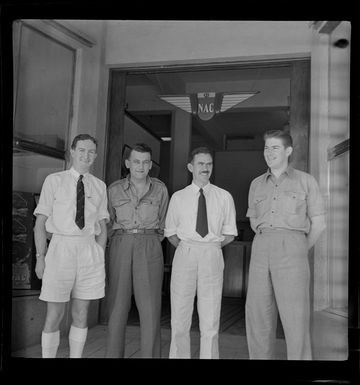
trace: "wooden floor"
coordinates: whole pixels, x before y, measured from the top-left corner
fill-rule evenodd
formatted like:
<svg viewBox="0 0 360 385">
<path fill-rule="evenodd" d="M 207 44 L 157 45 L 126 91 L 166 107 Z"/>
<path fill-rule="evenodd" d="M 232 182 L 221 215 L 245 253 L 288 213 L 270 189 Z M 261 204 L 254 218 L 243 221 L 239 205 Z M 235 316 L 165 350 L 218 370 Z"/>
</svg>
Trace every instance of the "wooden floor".
<svg viewBox="0 0 360 385">
<path fill-rule="evenodd" d="M 223 297 L 219 338 L 219 351 L 220 359 L 249 359 L 245 330 L 244 307 L 244 300 L 237 298 L 229 298 Z M 324 312 L 316 312 L 314 316 L 314 331 L 313 335 L 314 359 L 321 360 L 347 360 L 347 318 Z M 83 353 L 83 358 L 104 358 L 107 327 L 106 325 L 98 325 L 89 329 L 87 341 Z M 125 358 L 140 358 L 140 335 L 138 314 L 135 306 L 132 306 L 129 316 L 126 337 Z M 171 332 L 170 325 L 170 306 L 166 298 L 163 302 L 161 324 L 162 358 L 168 358 L 169 352 Z M 191 357 L 195 359 L 199 358 L 199 348 L 200 338 L 196 308 L 195 307 L 191 331 Z M 275 350 L 277 359 L 286 360 L 286 346 L 282 328 L 278 327 Z M 41 346 L 39 344 L 12 353 L 12 357 L 41 358 Z M 59 358 L 67 358 L 69 353 L 67 336 L 62 336 L 57 356 Z"/>
</svg>

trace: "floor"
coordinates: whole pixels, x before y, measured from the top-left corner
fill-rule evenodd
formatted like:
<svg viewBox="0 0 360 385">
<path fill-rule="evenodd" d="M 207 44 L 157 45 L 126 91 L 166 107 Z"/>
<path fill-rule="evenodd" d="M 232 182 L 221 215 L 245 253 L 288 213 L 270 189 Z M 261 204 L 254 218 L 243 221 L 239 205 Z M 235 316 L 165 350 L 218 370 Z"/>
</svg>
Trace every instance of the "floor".
<svg viewBox="0 0 360 385">
<path fill-rule="evenodd" d="M 347 318 L 328 312 L 323 311 L 314 313 L 314 329 L 313 336 L 314 360 L 347 360 Z M 219 349 L 220 359 L 249 359 L 245 330 L 244 309 L 244 300 L 239 298 L 228 298 L 224 297 L 222 307 L 219 338 Z M 98 325 L 89 329 L 87 341 L 83 353 L 83 358 L 103 358 L 105 353 L 105 346 L 107 325 Z M 140 358 L 140 338 L 139 321 L 136 307 L 132 306 L 129 316 L 126 338 L 125 358 Z M 170 325 L 170 305 L 166 298 L 163 302 L 163 308 L 161 322 L 162 358 L 168 358 L 169 352 L 171 332 Z M 199 358 L 199 345 L 200 339 L 197 314 L 195 306 L 191 331 L 191 357 L 195 359 Z M 286 359 L 286 346 L 281 324 L 278 327 L 275 351 L 277 359 L 282 360 Z M 41 344 L 13 352 L 12 357 L 41 358 Z M 62 358 L 68 358 L 68 339 L 64 335 L 61 339 L 57 357 Z"/>
</svg>

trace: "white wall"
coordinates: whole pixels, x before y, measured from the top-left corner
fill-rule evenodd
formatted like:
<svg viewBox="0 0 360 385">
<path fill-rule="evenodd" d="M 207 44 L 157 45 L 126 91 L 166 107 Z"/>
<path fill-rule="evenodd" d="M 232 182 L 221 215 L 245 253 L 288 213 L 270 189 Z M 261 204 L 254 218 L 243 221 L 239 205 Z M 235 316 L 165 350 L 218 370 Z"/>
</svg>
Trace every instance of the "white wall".
<svg viewBox="0 0 360 385">
<path fill-rule="evenodd" d="M 108 21 L 108 35 L 106 43 L 106 64 L 112 66 L 120 66 L 142 64 L 154 64 L 162 62 L 194 62 L 209 61 L 214 62 L 233 59 L 238 60 L 243 60 L 267 58 L 308 56 L 310 52 L 311 40 L 311 32 L 306 21 Z"/>
</svg>

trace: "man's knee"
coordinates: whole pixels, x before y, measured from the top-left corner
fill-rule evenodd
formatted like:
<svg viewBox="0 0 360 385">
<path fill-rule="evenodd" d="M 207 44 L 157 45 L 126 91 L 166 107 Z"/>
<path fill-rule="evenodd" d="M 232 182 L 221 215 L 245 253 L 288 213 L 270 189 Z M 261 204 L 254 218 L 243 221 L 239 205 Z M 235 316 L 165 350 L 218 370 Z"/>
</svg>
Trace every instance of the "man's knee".
<svg viewBox="0 0 360 385">
<path fill-rule="evenodd" d="M 62 321 L 65 311 L 65 303 L 48 303 L 47 306 L 47 311 L 45 323 L 43 331 L 47 333 L 55 332 L 55 331 L 59 330 L 61 321 Z"/>
<path fill-rule="evenodd" d="M 88 327 L 87 326 L 87 324 L 88 310 L 90 302 L 88 301 L 74 300 L 72 306 L 72 324 L 77 327 L 82 328 Z"/>
</svg>

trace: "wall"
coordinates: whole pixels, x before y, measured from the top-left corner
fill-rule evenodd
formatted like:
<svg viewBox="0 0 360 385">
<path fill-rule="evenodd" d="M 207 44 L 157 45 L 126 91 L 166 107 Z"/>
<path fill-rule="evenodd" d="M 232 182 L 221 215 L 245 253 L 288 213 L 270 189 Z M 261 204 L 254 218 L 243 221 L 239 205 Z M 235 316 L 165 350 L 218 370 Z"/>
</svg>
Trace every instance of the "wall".
<svg viewBox="0 0 360 385">
<path fill-rule="evenodd" d="M 73 137 L 80 133 L 88 133 L 95 136 L 98 141 L 98 155 L 92 171 L 98 177 L 103 179 L 104 171 L 106 124 L 107 99 L 108 79 L 108 71 L 105 66 L 105 50 L 106 32 L 107 24 L 103 21 L 97 21 L 65 20 L 62 24 L 87 37 L 95 44 L 91 47 L 82 46 L 77 52 L 77 60 L 74 99 L 73 107 L 74 114 L 71 126 L 70 137 Z"/>
<path fill-rule="evenodd" d="M 106 112 L 107 97 L 107 72 L 104 65 L 104 52 L 105 46 L 104 42 L 106 29 L 104 22 L 80 22 L 76 21 L 59 23 L 51 21 L 29 20 L 31 25 L 52 38 L 76 50 L 76 63 L 75 68 L 74 91 L 72 102 L 71 120 L 69 130 L 69 142 L 76 135 L 80 133 L 88 133 L 94 135 L 98 140 L 98 157 L 92 173 L 101 178 L 103 174 Z M 12 341 L 11 350 L 15 350 L 39 343 L 45 317 L 45 304 L 38 299 L 38 293 L 26 294 L 17 293 L 12 302 Z M 47 174 L 59 170 L 64 162 L 32 154 L 22 155 L 18 154 L 14 159 L 14 180 L 13 188 L 17 190 L 39 192 L 44 179 Z M 99 301 L 92 301 L 89 311 L 89 328 L 98 323 Z M 67 304 L 66 312 L 62 326 L 62 332 L 66 333 L 70 325 L 70 308 Z M 53 88 L 57 87 L 57 78 L 53 78 Z M 39 66 L 47 66 L 46 62 L 42 61 Z M 42 106 L 38 105 L 40 112 Z"/>
<path fill-rule="evenodd" d="M 332 242 L 345 245 L 330 233 L 330 214 L 335 211 L 336 206 L 330 206 L 330 164 L 327 158 L 327 150 L 336 144 L 349 137 L 349 84 L 350 80 L 349 63 L 350 46 L 344 49 L 337 48 L 332 44 L 336 39 L 343 38 L 350 39 L 350 23 L 342 21 L 332 33 L 320 33 L 317 29 L 312 29 L 311 92 L 311 121 L 309 158 L 310 162 L 310 172 L 319 182 L 320 189 L 325 201 L 327 212 L 327 230 L 323 232 L 314 248 L 314 310 L 320 310 L 330 307 L 330 277 L 331 263 L 329 259 Z M 341 271 L 347 266 L 347 260 L 342 264 Z M 345 204 L 347 198 L 340 200 L 338 204 Z M 345 284 L 340 279 L 339 287 Z M 341 232 L 348 231 L 346 227 Z M 344 184 L 343 189 L 348 188 Z"/>
<path fill-rule="evenodd" d="M 209 61 L 214 62 L 226 60 L 248 60 L 255 58 L 302 57 L 310 52 L 311 32 L 306 21 L 187 21 L 108 21 L 108 37 L 106 43 L 106 64 L 113 66 L 155 64 L 161 62 L 194 62 Z"/>
</svg>

